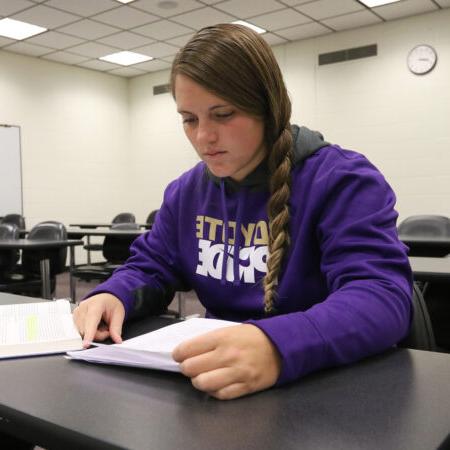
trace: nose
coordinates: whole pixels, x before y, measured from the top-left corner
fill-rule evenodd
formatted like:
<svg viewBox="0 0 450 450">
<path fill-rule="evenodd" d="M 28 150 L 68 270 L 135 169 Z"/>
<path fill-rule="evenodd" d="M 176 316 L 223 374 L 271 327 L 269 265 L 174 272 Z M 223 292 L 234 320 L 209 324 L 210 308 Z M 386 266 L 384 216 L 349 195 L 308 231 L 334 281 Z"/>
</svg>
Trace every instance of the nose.
<svg viewBox="0 0 450 450">
<path fill-rule="evenodd" d="M 198 144 L 203 145 L 209 145 L 216 142 L 218 138 L 218 133 L 216 127 L 212 122 L 208 120 L 199 121 L 197 131 L 197 140 Z"/>
</svg>

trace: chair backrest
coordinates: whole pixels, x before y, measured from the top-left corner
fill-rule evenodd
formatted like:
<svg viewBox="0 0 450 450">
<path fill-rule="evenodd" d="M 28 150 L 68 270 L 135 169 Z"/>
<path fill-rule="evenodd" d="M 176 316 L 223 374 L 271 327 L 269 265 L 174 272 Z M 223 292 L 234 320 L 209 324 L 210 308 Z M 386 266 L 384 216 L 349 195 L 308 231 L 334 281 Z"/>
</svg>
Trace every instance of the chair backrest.
<svg viewBox="0 0 450 450">
<path fill-rule="evenodd" d="M 1 219 L 1 223 L 5 223 L 14 224 L 20 229 L 18 230 L 25 230 L 25 219 L 22 215 L 18 214 L 7 214 Z"/>
<path fill-rule="evenodd" d="M 4 250 L 0 251 L 0 272 L 7 272 L 12 270 L 16 264 L 20 257 L 20 251 L 13 249 L 11 250 Z M 20 231 L 16 224 L 6 223 L 0 223 L 0 239 L 19 239 Z"/>
<path fill-rule="evenodd" d="M 136 219 L 134 214 L 127 212 L 123 212 L 125 213 L 120 213 L 115 216 L 112 220 L 112 223 L 132 223 L 136 222 Z"/>
<path fill-rule="evenodd" d="M 416 215 L 405 218 L 400 224 L 398 228 L 398 232 L 404 234 L 431 237 L 435 237 L 450 236 L 450 218 L 438 215 Z"/>
<path fill-rule="evenodd" d="M 413 316 L 409 333 L 402 341 L 398 343 L 398 347 L 409 348 L 421 350 L 435 351 L 436 347 L 434 335 L 427 307 L 421 291 L 416 283 L 413 284 L 413 295 L 412 299 L 413 307 Z"/>
<path fill-rule="evenodd" d="M 50 261 L 50 274 L 53 276 L 64 271 L 67 257 L 67 247 L 62 247 L 60 248 L 44 250 L 38 250 L 24 249 L 22 253 L 22 264 L 24 271 L 28 273 L 39 274 L 40 272 L 40 256 L 44 253 Z M 32 228 L 29 233 L 27 238 L 31 240 L 67 240 L 67 232 L 65 227 L 62 223 L 55 221 L 47 221 L 39 223 Z"/>
<path fill-rule="evenodd" d="M 132 242 L 135 240 L 136 236 L 122 236 L 106 235 L 103 244 L 103 256 L 109 263 L 116 264 L 123 264 L 130 255 L 129 248 Z M 112 230 L 135 230 L 139 229 L 139 225 L 135 223 L 122 223 L 118 224 L 113 224 L 111 227 Z"/>
<path fill-rule="evenodd" d="M 148 224 L 154 225 L 153 224 L 154 222 L 157 214 L 159 211 L 159 209 L 157 209 L 152 211 L 151 211 L 147 217 L 146 222 Z"/>
</svg>

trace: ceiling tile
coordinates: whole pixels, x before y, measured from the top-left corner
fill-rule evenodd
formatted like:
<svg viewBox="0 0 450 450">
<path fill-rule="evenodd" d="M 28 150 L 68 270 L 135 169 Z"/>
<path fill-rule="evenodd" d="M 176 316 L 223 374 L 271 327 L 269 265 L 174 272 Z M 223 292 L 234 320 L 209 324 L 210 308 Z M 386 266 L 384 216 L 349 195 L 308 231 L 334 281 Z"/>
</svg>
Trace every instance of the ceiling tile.
<svg viewBox="0 0 450 450">
<path fill-rule="evenodd" d="M 122 67 L 108 71 L 108 73 L 125 77 L 132 77 L 145 74 L 147 72 L 140 70 L 136 69 L 133 67 Z"/>
<path fill-rule="evenodd" d="M 407 1 L 400 2 L 378 7 L 377 8 L 373 8 L 376 13 L 385 19 L 388 20 L 398 19 L 399 18 L 423 13 L 436 10 L 439 8 L 430 1 L 418 0 L 405 0 Z"/>
<path fill-rule="evenodd" d="M 50 8 L 44 5 L 38 5 L 14 15 L 12 18 L 48 28 L 52 28 L 57 27 L 79 20 L 79 17 L 53 8 Z"/>
<path fill-rule="evenodd" d="M 169 56 L 175 54 L 178 50 L 178 48 L 168 44 L 160 42 L 146 46 L 135 48 L 134 51 L 156 58 L 160 57 Z"/>
<path fill-rule="evenodd" d="M 272 0 L 228 0 L 215 5 L 216 8 L 240 18 L 246 18 L 278 10 L 285 8 L 285 6 L 276 1 Z"/>
<path fill-rule="evenodd" d="M 115 46 L 124 50 L 128 50 L 133 48 L 150 44 L 154 42 L 154 40 L 150 38 L 135 34 L 135 33 L 124 31 L 102 38 L 97 41 L 107 45 Z"/>
<path fill-rule="evenodd" d="M 117 1 L 109 0 L 49 0 L 46 5 L 61 9 L 85 17 L 87 17 L 91 15 L 100 13 L 113 8 L 120 7 L 120 5 Z"/>
<path fill-rule="evenodd" d="M 112 69 L 121 67 L 121 66 L 107 62 L 99 60 L 91 60 L 89 61 L 88 61 L 77 64 L 77 66 L 102 71 L 112 70 Z"/>
<path fill-rule="evenodd" d="M 83 39 L 68 35 L 51 31 L 46 32 L 30 38 L 26 40 L 26 42 L 49 47 L 55 49 L 62 49 L 76 45 L 77 45 L 83 42 Z"/>
<path fill-rule="evenodd" d="M 91 19 L 124 29 L 136 27 L 141 25 L 159 20 L 159 18 L 155 16 L 142 11 L 139 11 L 126 6 L 124 6 L 110 11 L 93 16 Z"/>
<path fill-rule="evenodd" d="M 204 8 L 191 12 L 179 15 L 170 19 L 183 25 L 189 26 L 197 30 L 206 26 L 213 25 L 219 23 L 233 22 L 236 18 L 222 12 L 209 7 L 204 7 Z"/>
<path fill-rule="evenodd" d="M 26 0 L 0 0 L 0 15 L 4 16 L 8 16 L 12 14 L 16 13 L 32 6 L 37 6 L 30 1 Z"/>
<path fill-rule="evenodd" d="M 75 55 L 67 52 L 59 51 L 43 56 L 42 58 L 58 62 L 69 64 L 76 64 L 86 60 L 87 58 L 79 55 Z"/>
<path fill-rule="evenodd" d="M 333 29 L 338 31 L 378 23 L 383 21 L 369 11 L 365 10 L 367 11 L 362 11 L 332 18 L 321 20 L 325 25 L 329 26 Z"/>
<path fill-rule="evenodd" d="M 174 45 L 178 47 L 182 47 L 183 46 L 193 37 L 194 33 L 190 33 L 192 34 L 189 34 L 181 36 L 171 39 L 166 40 L 166 42 L 172 45 Z"/>
<path fill-rule="evenodd" d="M 32 56 L 39 56 L 50 52 L 51 50 L 48 48 L 36 45 L 21 41 L 8 46 L 3 48 L 3 50 L 11 51 L 17 53 L 24 54 Z"/>
<path fill-rule="evenodd" d="M 320 0 L 305 4 L 295 7 L 296 10 L 307 15 L 316 20 L 337 16 L 366 9 L 362 5 L 353 0 Z"/>
<path fill-rule="evenodd" d="M 450 0 L 435 0 L 442 8 L 446 8 L 450 7 Z"/>
<path fill-rule="evenodd" d="M 177 5 L 172 8 L 163 8 L 164 3 L 160 0 L 138 0 L 130 4 L 133 8 L 137 8 L 153 14 L 157 15 L 161 17 L 168 17 L 186 12 L 203 7 L 203 5 L 197 1 L 193 0 L 186 0 L 175 2 Z M 166 2 L 165 4 L 167 5 L 170 3 Z"/>
<path fill-rule="evenodd" d="M 277 45 L 284 43 L 286 43 L 286 39 L 283 38 L 279 36 L 275 35 L 271 33 L 265 33 L 261 35 L 266 41 L 268 44 L 272 46 Z"/>
<path fill-rule="evenodd" d="M 148 36 L 158 40 L 164 40 L 192 32 L 192 29 L 188 28 L 176 23 L 166 20 L 160 20 L 160 21 L 149 24 L 133 29 L 133 31 L 137 32 L 146 36 Z"/>
<path fill-rule="evenodd" d="M 2 36 L 0 36 L 0 47 L 11 44 L 15 42 L 16 42 L 16 40 L 7 38 Z"/>
<path fill-rule="evenodd" d="M 307 24 L 291 27 L 280 30 L 277 31 L 277 34 L 285 38 L 293 41 L 313 37 L 333 32 L 326 27 L 316 22 L 312 22 Z"/>
<path fill-rule="evenodd" d="M 149 61 L 142 63 L 134 65 L 133 67 L 147 71 L 151 72 L 161 70 L 169 69 L 171 66 L 171 64 L 162 60 L 151 60 L 153 61 Z"/>
<path fill-rule="evenodd" d="M 172 63 L 175 57 L 175 55 L 170 55 L 172 56 L 169 56 L 162 58 L 162 60 L 169 63 L 170 64 Z"/>
<path fill-rule="evenodd" d="M 89 42 L 70 48 L 70 52 L 84 56 L 96 58 L 107 55 L 113 53 L 117 53 L 118 49 L 112 47 L 97 43 L 93 42 Z"/>
<path fill-rule="evenodd" d="M 201 0 L 203 4 L 213 5 L 221 2 L 224 0 Z"/>
<path fill-rule="evenodd" d="M 289 6 L 295 6 L 306 3 L 310 3 L 313 1 L 318 1 L 316 0 L 282 0 L 283 4 L 285 4 Z"/>
<path fill-rule="evenodd" d="M 88 19 L 83 19 L 83 20 L 67 26 L 60 28 L 59 31 L 87 39 L 96 39 L 111 34 L 122 30 L 118 29 L 105 24 L 101 24 Z"/>
<path fill-rule="evenodd" d="M 311 22 L 311 19 L 292 9 L 288 8 L 280 11 L 262 15 L 255 17 L 251 18 L 251 22 L 259 26 L 264 28 L 269 31 L 274 31 L 279 29 L 297 25 L 305 23 Z"/>
</svg>

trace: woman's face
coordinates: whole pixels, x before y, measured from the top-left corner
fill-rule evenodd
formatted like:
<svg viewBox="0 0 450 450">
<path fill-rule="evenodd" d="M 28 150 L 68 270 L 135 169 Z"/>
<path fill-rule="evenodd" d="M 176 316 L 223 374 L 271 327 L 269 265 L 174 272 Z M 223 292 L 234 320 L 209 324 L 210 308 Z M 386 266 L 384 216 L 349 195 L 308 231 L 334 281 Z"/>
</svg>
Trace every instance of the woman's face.
<svg viewBox="0 0 450 450">
<path fill-rule="evenodd" d="M 208 91 L 188 77 L 178 74 L 175 80 L 175 94 L 177 109 L 182 118 L 185 133 L 201 159 L 205 162 L 212 173 L 218 177 L 230 177 L 237 181 L 244 179 L 264 158 L 266 154 L 264 143 L 264 125 L 263 121 L 244 112 L 228 102 Z"/>
</svg>

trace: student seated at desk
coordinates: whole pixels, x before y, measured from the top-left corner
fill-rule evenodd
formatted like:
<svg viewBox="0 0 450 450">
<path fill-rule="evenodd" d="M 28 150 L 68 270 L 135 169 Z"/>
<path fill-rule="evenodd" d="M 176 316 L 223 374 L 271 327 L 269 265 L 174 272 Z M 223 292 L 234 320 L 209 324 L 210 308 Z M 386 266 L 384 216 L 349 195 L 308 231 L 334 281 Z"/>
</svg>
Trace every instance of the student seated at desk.
<svg viewBox="0 0 450 450">
<path fill-rule="evenodd" d="M 202 161 L 168 185 L 152 231 L 138 238 L 131 247 L 131 257 L 110 279 L 96 287 L 74 312 L 75 321 L 88 347 L 90 341 L 110 338 L 121 343 L 121 330 L 124 319 L 145 313 L 153 297 L 166 291 L 194 289 L 210 317 L 246 322 L 241 325 L 208 333 L 184 343 L 175 349 L 173 356 L 195 387 L 219 399 L 230 399 L 292 381 L 321 368 L 347 364 L 388 349 L 406 335 L 410 325 L 412 278 L 405 247 L 398 239 L 396 227 L 395 195 L 379 171 L 362 155 L 325 142 L 320 133 L 290 124 L 291 105 L 279 67 L 271 50 L 263 38 L 247 28 L 238 25 L 223 24 L 201 29 L 178 53 L 173 63 L 171 77 L 172 92 L 187 136 Z M 136 302 L 136 291 L 142 287 L 149 293 L 145 302 Z"/>
</svg>

